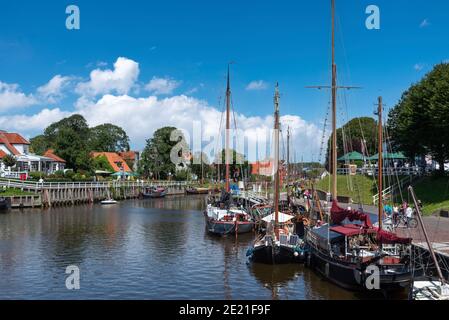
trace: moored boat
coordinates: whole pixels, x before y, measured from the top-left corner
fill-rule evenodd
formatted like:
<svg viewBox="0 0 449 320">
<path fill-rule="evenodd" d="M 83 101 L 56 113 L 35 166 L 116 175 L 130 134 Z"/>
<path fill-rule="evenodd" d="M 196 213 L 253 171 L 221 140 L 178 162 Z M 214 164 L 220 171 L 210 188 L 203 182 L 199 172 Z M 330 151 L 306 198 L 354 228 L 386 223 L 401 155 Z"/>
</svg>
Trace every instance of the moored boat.
<svg viewBox="0 0 449 320">
<path fill-rule="evenodd" d="M 9 198 L 4 197 L 0 197 L 0 213 L 4 213 L 8 212 L 11 207 L 11 199 Z"/>
<path fill-rule="evenodd" d="M 102 200 L 100 203 L 103 205 L 108 205 L 117 204 L 118 202 L 116 200 L 112 199 L 105 199 L 107 200 Z"/>
<path fill-rule="evenodd" d="M 208 194 L 209 192 L 209 188 L 190 187 L 189 187 L 185 189 L 187 195 L 188 194 Z"/>
<path fill-rule="evenodd" d="M 215 207 L 209 204 L 205 212 L 206 227 L 208 232 L 214 234 L 218 235 L 237 234 L 247 233 L 252 231 L 254 227 L 254 222 L 251 216 L 245 211 L 241 209 L 231 207 L 227 209 L 223 208 Z"/>
<path fill-rule="evenodd" d="M 305 238 L 309 254 L 307 258 L 307 265 L 313 268 L 329 280 L 344 288 L 365 291 L 371 290 L 384 292 L 392 290 L 403 289 L 410 285 L 412 271 L 410 257 L 412 239 L 400 237 L 383 229 L 383 184 L 383 164 L 382 160 L 383 138 L 382 113 L 383 109 L 382 98 L 379 96 L 378 105 L 378 178 L 377 185 L 379 189 L 378 205 L 377 226 L 373 226 L 369 215 L 362 211 L 342 208 L 338 206 L 337 180 L 337 90 L 355 88 L 337 85 L 337 66 L 335 62 L 335 0 L 331 0 L 332 14 L 332 81 L 331 86 L 324 86 L 332 90 L 332 135 L 330 147 L 330 155 L 332 208 L 327 216 L 327 224 L 307 229 Z"/>
<path fill-rule="evenodd" d="M 238 234 L 247 233 L 252 231 L 254 227 L 254 220 L 251 215 L 241 206 L 234 205 L 231 191 L 230 176 L 230 163 L 226 156 L 225 167 L 225 188 L 221 190 L 221 195 L 219 201 L 213 195 L 207 199 L 207 207 L 204 213 L 206 224 L 206 228 L 209 233 L 217 235 Z M 225 155 L 227 155 L 230 150 L 229 146 L 230 140 L 229 136 L 230 126 L 230 111 L 231 97 L 230 80 L 229 65 L 228 67 L 226 97 L 226 127 L 225 150 Z"/>
<path fill-rule="evenodd" d="M 346 215 L 343 223 L 331 225 L 326 224 L 316 228 L 308 229 L 306 233 L 306 241 L 309 254 L 307 258 L 307 265 L 315 270 L 332 282 L 347 289 L 356 291 L 375 290 L 400 290 L 405 288 L 410 284 L 411 270 L 409 252 L 411 239 L 398 237 L 394 234 L 374 227 L 366 220 L 368 214 L 342 209 L 334 202 L 333 206 L 334 220 L 335 214 Z"/>
<path fill-rule="evenodd" d="M 162 198 L 166 196 L 167 192 L 165 188 L 159 187 L 148 187 L 142 192 L 142 196 L 145 198 Z"/>
<path fill-rule="evenodd" d="M 279 118 L 279 95 L 278 84 L 276 87 L 274 101 L 275 105 L 274 122 L 275 142 L 274 149 L 275 153 L 274 158 L 274 196 L 273 213 L 261 219 L 267 225 L 265 234 L 259 235 L 252 247 L 247 250 L 247 255 L 251 261 L 260 263 L 273 264 L 300 262 L 304 261 L 305 254 L 304 243 L 294 231 L 294 225 L 291 221 L 295 216 L 286 214 L 279 211 L 280 193 L 279 155 L 279 131 L 280 127 Z"/>
</svg>

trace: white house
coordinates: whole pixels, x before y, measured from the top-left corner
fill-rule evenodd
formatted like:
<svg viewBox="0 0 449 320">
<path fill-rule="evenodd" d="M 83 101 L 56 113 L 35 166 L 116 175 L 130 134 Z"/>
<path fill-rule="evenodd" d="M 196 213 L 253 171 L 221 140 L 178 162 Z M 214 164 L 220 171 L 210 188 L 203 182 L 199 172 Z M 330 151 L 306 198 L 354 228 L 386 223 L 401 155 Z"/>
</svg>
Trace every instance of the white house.
<svg viewBox="0 0 449 320">
<path fill-rule="evenodd" d="M 58 170 L 63 170 L 65 166 L 65 161 L 54 154 L 53 150 L 49 150 L 42 156 L 31 154 L 29 151 L 30 142 L 19 134 L 17 133 L 10 133 L 0 130 L 0 160 L 4 158 L 7 155 L 11 155 L 15 157 L 17 162 L 14 168 L 7 168 L 3 162 L 0 163 L 0 176 L 19 177 L 22 173 L 37 172 L 41 172 L 47 174 L 51 174 Z"/>
</svg>

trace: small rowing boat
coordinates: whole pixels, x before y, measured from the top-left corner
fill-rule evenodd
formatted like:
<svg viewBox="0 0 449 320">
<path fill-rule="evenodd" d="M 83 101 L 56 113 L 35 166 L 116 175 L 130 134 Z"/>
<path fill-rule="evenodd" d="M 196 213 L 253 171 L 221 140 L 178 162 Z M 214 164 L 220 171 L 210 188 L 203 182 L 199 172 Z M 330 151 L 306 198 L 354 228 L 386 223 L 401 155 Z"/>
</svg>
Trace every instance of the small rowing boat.
<svg viewBox="0 0 449 320">
<path fill-rule="evenodd" d="M 102 203 L 100 204 L 104 205 L 108 205 L 117 204 L 118 202 L 116 200 L 112 199 L 107 199 L 100 202 Z"/>
</svg>

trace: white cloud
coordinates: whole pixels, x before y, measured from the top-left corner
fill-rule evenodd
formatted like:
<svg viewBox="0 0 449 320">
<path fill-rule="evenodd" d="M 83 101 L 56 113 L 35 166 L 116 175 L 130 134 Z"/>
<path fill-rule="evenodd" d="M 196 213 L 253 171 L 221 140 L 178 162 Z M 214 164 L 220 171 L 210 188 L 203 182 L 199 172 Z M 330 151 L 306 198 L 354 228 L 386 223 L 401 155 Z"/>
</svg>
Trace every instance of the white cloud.
<svg viewBox="0 0 449 320">
<path fill-rule="evenodd" d="M 415 72 L 416 71 L 422 71 L 424 68 L 424 64 L 420 63 L 418 63 L 414 65 Z"/>
<path fill-rule="evenodd" d="M 53 109 L 43 109 L 38 113 L 30 116 L 26 115 L 20 115 L 0 116 L 0 127 L 5 130 L 9 130 L 18 132 L 24 134 L 31 134 L 40 133 L 49 125 L 54 122 L 58 121 L 66 116 L 70 115 L 70 112 L 61 111 L 58 107 Z"/>
<path fill-rule="evenodd" d="M 211 138 L 217 138 L 221 112 L 204 101 L 183 95 L 160 99 L 155 96 L 151 96 L 143 98 L 136 98 L 126 95 L 120 96 L 106 95 L 96 102 L 84 101 L 78 104 L 78 111 L 87 119 L 88 123 L 92 126 L 107 122 L 116 124 L 124 128 L 130 137 L 134 147 L 143 148 L 146 139 L 152 136 L 154 131 L 164 126 L 174 126 L 192 133 L 193 125 L 200 123 L 203 135 L 203 142 L 207 142 Z M 292 130 L 292 139 L 299 150 L 314 150 L 316 154 L 319 149 L 321 133 L 316 125 L 308 122 L 298 116 L 292 115 L 286 115 L 280 118 L 282 122 L 288 122 Z M 264 144 L 270 137 L 270 132 L 273 127 L 273 116 L 259 117 L 249 117 L 236 113 L 236 121 L 238 129 L 242 131 L 247 140 L 247 145 Z M 266 155 L 260 155 L 258 159 L 263 159 Z"/>
<path fill-rule="evenodd" d="M 19 86 L 16 84 L 11 84 L 5 83 L 0 81 L 0 112 L 8 110 L 14 108 L 19 108 L 26 107 L 37 104 L 37 100 L 32 94 L 28 95 L 24 93 L 19 90 Z"/>
<path fill-rule="evenodd" d="M 246 86 L 246 90 L 252 91 L 259 90 L 264 90 L 268 88 L 268 84 L 265 81 L 261 80 L 255 80 L 257 81 L 252 81 Z"/>
<path fill-rule="evenodd" d="M 89 96 L 94 96 L 102 94 L 106 94 L 114 92 L 118 94 L 127 94 L 133 86 L 134 86 L 139 74 L 139 64 L 131 59 L 119 57 L 114 64 L 114 70 L 106 69 L 108 70 L 95 69 L 90 74 L 90 80 L 87 82 L 79 83 L 76 89 L 76 92 L 82 95 Z"/>
<path fill-rule="evenodd" d="M 65 89 L 71 80 L 73 78 L 65 76 L 56 75 L 46 84 L 38 88 L 37 91 L 42 98 L 50 103 L 55 103 L 63 97 L 63 89 Z"/>
<path fill-rule="evenodd" d="M 151 92 L 157 95 L 167 95 L 172 94 L 174 90 L 180 86 L 181 82 L 167 77 L 164 78 L 154 77 L 151 80 L 145 87 L 146 90 Z"/>
<path fill-rule="evenodd" d="M 184 130 L 192 134 L 194 125 L 201 124 L 203 146 L 211 139 L 217 139 L 222 116 L 220 111 L 205 101 L 183 95 L 168 97 L 163 99 L 153 96 L 138 98 L 127 95 L 114 95 L 108 94 L 95 101 L 84 97 L 78 99 L 75 110 L 71 112 L 62 111 L 56 108 L 51 110 L 45 109 L 37 114 L 29 116 L 24 115 L 0 117 L 0 126 L 8 130 L 23 131 L 39 134 L 48 124 L 74 113 L 79 113 L 85 117 L 90 126 L 94 126 L 104 123 L 112 123 L 123 127 L 130 137 L 133 148 L 140 149 L 144 147 L 146 139 L 150 138 L 157 129 L 166 126 L 173 126 Z M 267 141 L 271 138 L 271 131 L 273 127 L 273 115 L 262 117 L 247 116 L 235 113 L 238 130 L 242 130 L 245 137 L 247 146 L 245 152 L 251 161 L 265 159 L 266 154 L 255 155 L 255 145 L 258 144 L 260 148 L 267 145 Z M 316 154 L 319 149 L 321 133 L 316 125 L 308 122 L 298 116 L 292 115 L 281 116 L 281 121 L 289 124 L 292 131 L 292 142 L 297 150 L 311 150 Z M 247 149 L 253 147 L 253 152 Z M 213 143 L 214 148 L 218 145 Z"/>
<path fill-rule="evenodd" d="M 430 23 L 427 18 L 423 20 L 420 24 L 420 28 L 424 28 L 429 26 L 430 24 Z"/>
</svg>

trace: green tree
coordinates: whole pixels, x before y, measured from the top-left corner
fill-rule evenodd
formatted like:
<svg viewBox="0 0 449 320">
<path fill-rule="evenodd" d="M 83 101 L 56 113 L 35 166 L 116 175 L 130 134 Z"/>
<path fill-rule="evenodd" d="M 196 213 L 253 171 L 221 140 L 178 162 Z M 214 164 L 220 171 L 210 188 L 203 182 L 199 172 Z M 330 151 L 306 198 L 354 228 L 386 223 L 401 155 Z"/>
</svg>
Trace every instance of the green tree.
<svg viewBox="0 0 449 320">
<path fill-rule="evenodd" d="M 388 126 L 393 146 L 396 151 L 402 151 L 413 160 L 417 156 L 431 155 L 440 165 L 440 172 L 444 174 L 444 164 L 449 158 L 449 63 L 443 63 L 438 65 L 419 82 L 408 89 L 402 96 L 398 104 L 389 112 Z"/>
<path fill-rule="evenodd" d="M 67 167 L 77 170 L 92 170 L 90 155 L 89 156 L 90 151 L 88 145 L 90 131 L 86 121 L 82 116 L 76 114 L 52 124 L 44 130 L 44 135 L 51 148 L 53 148 L 58 156 L 66 160 L 67 164 Z"/>
<path fill-rule="evenodd" d="M 209 157 L 208 159 L 207 155 L 203 152 L 195 152 L 190 161 L 190 168 L 192 173 L 196 175 L 199 179 L 204 178 L 202 179 L 206 179 L 209 175 L 211 173 Z"/>
<path fill-rule="evenodd" d="M 17 162 L 16 158 L 12 155 L 8 154 L 9 155 L 5 155 L 2 160 L 5 166 L 8 167 L 13 167 L 15 166 Z"/>
<path fill-rule="evenodd" d="M 337 129 L 337 157 L 340 157 L 349 152 L 355 151 L 366 155 L 371 156 L 377 153 L 377 123 L 372 117 L 362 117 L 358 118 L 355 118 L 346 123 L 343 127 Z M 332 138 L 330 135 L 328 142 L 325 162 L 328 169 L 329 158 L 329 154 Z M 364 139 L 366 143 L 363 143 Z"/>
<path fill-rule="evenodd" d="M 50 147 L 50 143 L 45 135 L 42 134 L 30 139 L 30 151 L 33 153 L 41 155 L 45 153 Z"/>
<path fill-rule="evenodd" d="M 129 138 L 126 133 L 121 127 L 111 124 L 107 123 L 94 127 L 90 129 L 89 141 L 90 149 L 93 151 L 113 152 L 124 151 L 129 151 L 130 148 L 129 143 Z"/>
<path fill-rule="evenodd" d="M 251 172 L 250 165 L 243 154 L 236 152 L 236 150 L 230 150 L 232 153 L 232 160 L 229 165 L 230 169 L 230 176 L 231 182 L 234 178 L 234 180 L 243 180 L 243 178 L 249 176 Z M 215 172 L 220 173 L 220 180 L 224 180 L 226 172 L 226 163 L 225 148 L 221 152 L 216 155 L 214 162 Z M 218 164 L 221 166 L 218 168 Z"/>
<path fill-rule="evenodd" d="M 175 151 L 178 156 L 187 156 L 188 150 L 188 146 L 182 134 L 173 142 L 171 138 L 171 135 L 176 133 L 176 127 L 164 127 L 155 131 L 154 136 L 146 141 L 146 145 L 142 153 L 140 164 L 140 173 L 147 177 L 153 177 L 157 179 L 167 179 L 170 173 L 174 176 L 176 172 L 176 164 L 171 159 L 170 154 Z M 182 147 L 179 150 L 178 147 Z M 184 167 L 188 167 L 185 164 Z"/>
</svg>

